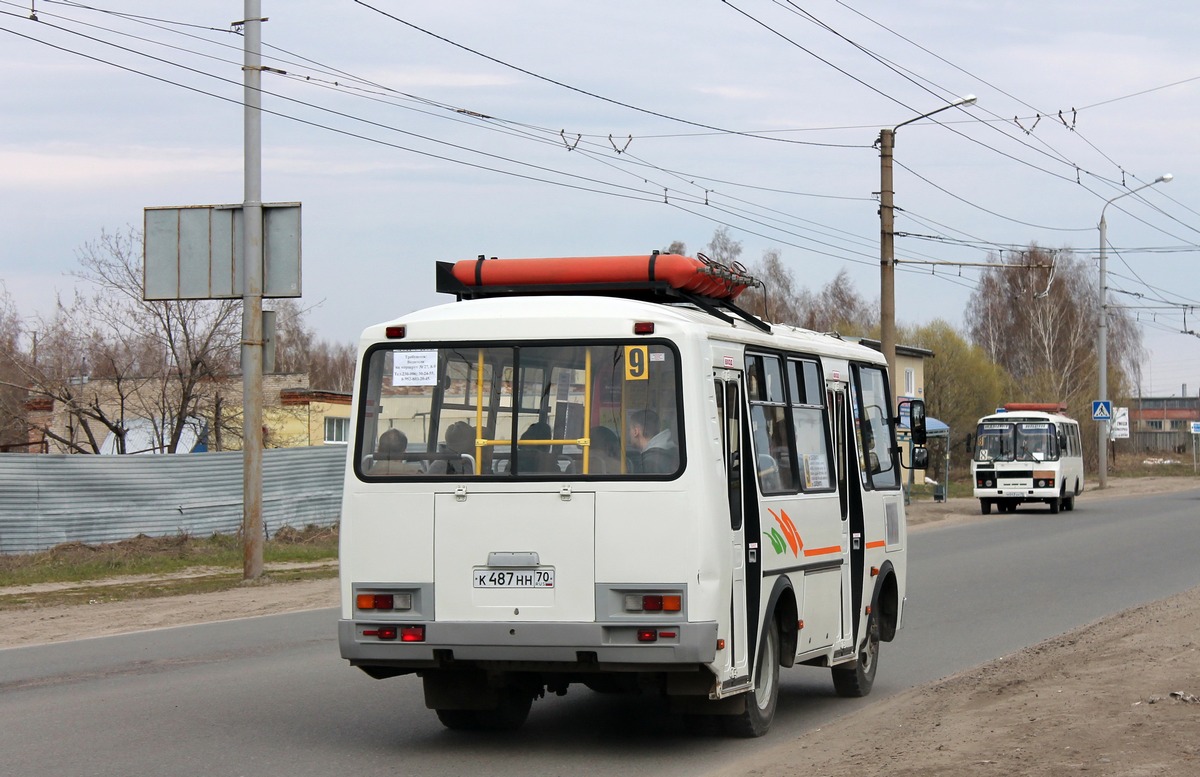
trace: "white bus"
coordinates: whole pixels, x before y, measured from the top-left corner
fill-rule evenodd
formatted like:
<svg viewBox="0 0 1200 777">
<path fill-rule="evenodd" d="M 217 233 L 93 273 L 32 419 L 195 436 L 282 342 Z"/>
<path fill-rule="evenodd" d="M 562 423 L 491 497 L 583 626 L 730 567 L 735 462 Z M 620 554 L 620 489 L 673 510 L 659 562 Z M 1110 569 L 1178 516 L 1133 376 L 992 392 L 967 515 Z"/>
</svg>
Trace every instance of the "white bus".
<svg viewBox="0 0 1200 777">
<path fill-rule="evenodd" d="M 1074 509 L 1075 499 L 1084 489 L 1084 472 L 1081 440 L 1078 422 L 1065 415 L 1066 405 L 1041 403 L 1010 403 L 995 414 L 981 418 L 978 423 L 972 460 L 974 495 L 980 502 L 981 514 L 988 515 L 994 505 L 1002 512 L 1014 512 L 1020 504 L 1027 502 L 1047 503 L 1051 513 Z"/>
<path fill-rule="evenodd" d="M 732 735 L 759 736 L 768 731 L 778 699 L 780 665 L 828 667 L 839 695 L 864 696 L 872 687 L 880 641 L 891 641 L 902 623 L 907 542 L 896 425 L 885 362 L 877 351 L 830 336 L 762 322 L 738 309 L 732 298 L 752 278 L 684 256 L 657 256 L 438 263 L 438 286 L 460 299 L 365 329 L 361 343 L 341 526 L 340 654 L 374 678 L 420 675 L 427 705 L 449 729 L 513 729 L 524 723 L 534 699 L 578 684 L 598 691 L 661 694 L 693 724 L 714 715 Z M 643 278 L 604 271 L 630 258 L 641 262 Z M 923 443 L 924 406 L 913 402 L 914 438 Z M 694 264 L 690 273 L 670 266 L 684 259 Z"/>
</svg>

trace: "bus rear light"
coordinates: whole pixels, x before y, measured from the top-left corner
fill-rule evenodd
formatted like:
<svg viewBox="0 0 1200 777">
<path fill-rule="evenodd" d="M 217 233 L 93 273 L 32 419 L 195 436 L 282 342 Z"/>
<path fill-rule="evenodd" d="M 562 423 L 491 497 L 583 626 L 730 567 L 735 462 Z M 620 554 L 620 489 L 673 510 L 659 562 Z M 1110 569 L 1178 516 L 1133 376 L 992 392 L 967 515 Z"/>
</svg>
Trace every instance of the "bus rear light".
<svg viewBox="0 0 1200 777">
<path fill-rule="evenodd" d="M 374 636 L 381 640 L 396 640 L 398 633 L 396 626 L 381 626 L 374 629 L 365 629 L 362 636 Z"/>
<path fill-rule="evenodd" d="M 389 339 L 404 339 L 406 335 L 406 326 L 387 326 L 385 329 L 385 337 Z"/>
<path fill-rule="evenodd" d="M 400 638 L 402 642 L 425 642 L 425 625 L 413 625 L 411 626 L 404 626 L 400 627 Z"/>
<path fill-rule="evenodd" d="M 680 613 L 682 609 L 682 596 L 678 594 L 629 594 L 625 596 L 624 609 L 628 612 L 657 612 Z"/>
<path fill-rule="evenodd" d="M 377 593 L 358 593 L 355 598 L 357 610 L 386 611 L 406 611 L 412 609 L 412 593 L 391 594 Z"/>
<path fill-rule="evenodd" d="M 673 639 L 677 637 L 677 633 L 673 631 L 659 631 L 659 636 L 664 639 Z"/>
<path fill-rule="evenodd" d="M 655 326 L 654 322 L 635 322 L 633 328 L 633 333 L 639 335 L 650 335 L 655 333 Z"/>
<path fill-rule="evenodd" d="M 639 642 L 656 642 L 658 638 L 658 633 L 656 629 L 639 629 L 637 633 L 637 638 Z"/>
</svg>

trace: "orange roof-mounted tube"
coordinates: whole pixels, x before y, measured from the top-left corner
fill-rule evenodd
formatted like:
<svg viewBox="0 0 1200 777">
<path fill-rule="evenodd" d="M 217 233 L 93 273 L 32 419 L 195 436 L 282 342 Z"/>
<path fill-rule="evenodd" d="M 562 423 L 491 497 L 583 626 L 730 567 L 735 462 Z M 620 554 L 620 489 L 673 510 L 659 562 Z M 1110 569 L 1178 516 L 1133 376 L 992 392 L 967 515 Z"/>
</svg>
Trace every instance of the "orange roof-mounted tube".
<svg viewBox="0 0 1200 777">
<path fill-rule="evenodd" d="M 740 269 L 677 254 L 653 254 L 634 256 L 571 257 L 465 260 L 454 263 L 451 271 L 456 280 L 468 287 L 495 286 L 534 286 L 545 287 L 596 284 L 640 284 L 662 282 L 673 288 L 710 298 L 731 301 L 755 281 Z"/>
</svg>

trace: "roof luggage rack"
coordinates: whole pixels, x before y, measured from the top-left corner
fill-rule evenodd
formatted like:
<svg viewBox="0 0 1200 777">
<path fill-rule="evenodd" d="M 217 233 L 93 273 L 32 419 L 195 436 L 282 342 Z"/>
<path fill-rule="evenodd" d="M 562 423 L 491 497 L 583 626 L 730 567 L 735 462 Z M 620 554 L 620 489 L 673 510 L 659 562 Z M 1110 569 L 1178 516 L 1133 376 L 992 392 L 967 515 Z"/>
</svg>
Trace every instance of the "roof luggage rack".
<svg viewBox="0 0 1200 777">
<path fill-rule="evenodd" d="M 770 325 L 735 304 L 734 299 L 747 288 L 762 285 L 737 264 L 730 268 L 702 255 L 695 258 L 655 251 L 647 256 L 565 257 L 522 259 L 486 259 L 481 255 L 475 260 L 436 263 L 436 291 L 454 295 L 460 300 L 504 296 L 533 296 L 581 294 L 620 297 L 666 304 L 688 302 L 726 323 L 735 324 L 735 315 L 761 331 L 771 333 Z"/>
</svg>

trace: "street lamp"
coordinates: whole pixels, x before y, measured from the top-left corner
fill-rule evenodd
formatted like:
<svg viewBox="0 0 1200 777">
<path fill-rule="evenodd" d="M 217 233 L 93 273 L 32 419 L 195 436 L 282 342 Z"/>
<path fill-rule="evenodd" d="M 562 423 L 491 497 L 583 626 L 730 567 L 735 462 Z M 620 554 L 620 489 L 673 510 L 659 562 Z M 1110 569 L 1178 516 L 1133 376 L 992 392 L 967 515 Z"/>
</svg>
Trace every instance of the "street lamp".
<svg viewBox="0 0 1200 777">
<path fill-rule="evenodd" d="M 915 117 L 888 129 L 881 129 L 879 138 L 881 169 L 880 210 L 881 229 L 880 250 L 881 261 L 880 334 L 881 350 L 885 357 L 891 379 L 895 381 L 896 355 L 894 280 L 895 276 L 894 241 L 893 173 L 893 151 L 895 143 L 895 133 L 899 128 L 952 108 L 976 103 L 977 98 L 973 95 L 968 95 L 932 111 Z"/>
<path fill-rule="evenodd" d="M 1165 173 L 1151 182 L 1122 193 L 1108 200 L 1102 209 L 1099 224 L 1100 247 L 1099 258 L 1099 305 L 1100 309 L 1098 328 L 1099 394 L 1099 399 L 1103 401 L 1107 400 L 1107 334 L 1108 329 L 1106 291 L 1106 249 L 1107 245 L 1105 211 L 1114 201 L 1159 183 L 1167 183 L 1173 179 L 1173 174 Z M 1099 447 L 1099 488 L 1107 488 L 1108 457 L 1107 453 L 1108 433 L 1110 420 L 1101 419 L 1099 423 L 1098 435 Z"/>
</svg>

